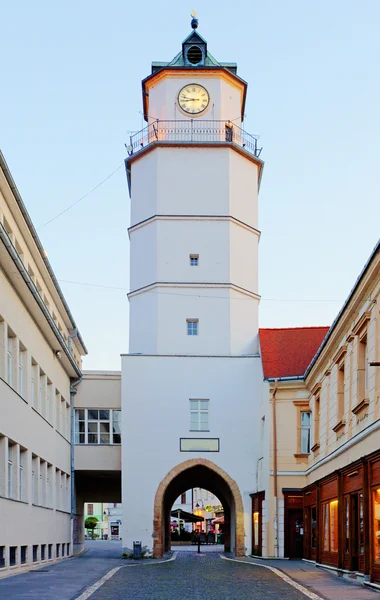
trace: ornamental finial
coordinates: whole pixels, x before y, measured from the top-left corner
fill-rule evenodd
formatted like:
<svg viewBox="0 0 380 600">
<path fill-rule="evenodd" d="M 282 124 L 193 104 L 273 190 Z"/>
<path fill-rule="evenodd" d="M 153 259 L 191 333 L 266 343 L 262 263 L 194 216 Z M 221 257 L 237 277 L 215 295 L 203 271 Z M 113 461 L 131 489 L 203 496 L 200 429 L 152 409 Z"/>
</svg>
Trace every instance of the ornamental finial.
<svg viewBox="0 0 380 600">
<path fill-rule="evenodd" d="M 198 25 L 197 13 L 196 13 L 194 9 L 193 9 L 191 13 L 192 18 L 191 22 L 191 26 L 194 30 L 197 29 Z"/>
</svg>

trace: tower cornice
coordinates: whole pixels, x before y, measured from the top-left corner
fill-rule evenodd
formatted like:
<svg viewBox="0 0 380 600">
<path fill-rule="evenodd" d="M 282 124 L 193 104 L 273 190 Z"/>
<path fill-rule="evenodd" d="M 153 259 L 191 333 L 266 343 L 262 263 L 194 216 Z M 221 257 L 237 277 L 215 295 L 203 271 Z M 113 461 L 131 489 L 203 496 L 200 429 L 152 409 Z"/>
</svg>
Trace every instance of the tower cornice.
<svg viewBox="0 0 380 600">
<path fill-rule="evenodd" d="M 258 166 L 258 189 L 260 189 L 262 174 L 264 166 L 264 161 L 233 142 L 222 141 L 214 142 L 181 142 L 160 140 L 150 143 L 125 159 L 125 165 L 130 196 L 131 194 L 131 165 L 136 161 L 157 148 L 174 147 L 186 148 L 184 147 L 192 148 L 196 147 L 203 148 L 227 148 L 236 152 Z"/>
<path fill-rule="evenodd" d="M 142 82 L 142 93 L 144 118 L 148 123 L 149 107 L 149 90 L 160 81 L 166 78 L 173 76 L 187 78 L 190 76 L 194 78 L 206 75 L 209 77 L 218 77 L 237 88 L 241 91 L 241 120 L 244 120 L 245 107 L 247 90 L 247 83 L 241 78 L 224 67 L 220 66 L 207 66 L 194 68 L 181 66 L 180 67 L 170 66 L 166 66 L 145 78 Z"/>
</svg>

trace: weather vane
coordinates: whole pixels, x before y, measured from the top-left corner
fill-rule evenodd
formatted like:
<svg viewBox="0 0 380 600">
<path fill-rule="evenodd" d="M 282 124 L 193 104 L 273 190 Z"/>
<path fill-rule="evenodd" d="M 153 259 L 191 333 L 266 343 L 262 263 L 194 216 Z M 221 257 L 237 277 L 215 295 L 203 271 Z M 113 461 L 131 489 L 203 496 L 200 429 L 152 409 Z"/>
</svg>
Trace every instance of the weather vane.
<svg viewBox="0 0 380 600">
<path fill-rule="evenodd" d="M 198 23 L 197 14 L 194 9 L 193 9 L 191 13 L 192 18 L 191 22 L 191 26 L 194 30 L 198 27 Z"/>
</svg>

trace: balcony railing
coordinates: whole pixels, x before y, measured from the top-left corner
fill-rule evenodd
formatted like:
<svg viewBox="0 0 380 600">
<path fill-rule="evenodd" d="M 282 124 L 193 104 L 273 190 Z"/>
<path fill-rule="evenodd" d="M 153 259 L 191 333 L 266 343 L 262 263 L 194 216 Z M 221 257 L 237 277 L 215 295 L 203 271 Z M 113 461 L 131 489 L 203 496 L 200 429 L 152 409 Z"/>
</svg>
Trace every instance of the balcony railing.
<svg viewBox="0 0 380 600">
<path fill-rule="evenodd" d="M 189 119 L 187 120 L 155 121 L 140 131 L 130 136 L 130 145 L 126 145 L 128 153 L 130 156 L 147 146 L 155 142 L 206 143 L 230 142 L 244 149 L 255 156 L 259 158 L 262 148 L 258 148 L 258 138 L 248 133 L 230 121 L 200 120 Z"/>
</svg>

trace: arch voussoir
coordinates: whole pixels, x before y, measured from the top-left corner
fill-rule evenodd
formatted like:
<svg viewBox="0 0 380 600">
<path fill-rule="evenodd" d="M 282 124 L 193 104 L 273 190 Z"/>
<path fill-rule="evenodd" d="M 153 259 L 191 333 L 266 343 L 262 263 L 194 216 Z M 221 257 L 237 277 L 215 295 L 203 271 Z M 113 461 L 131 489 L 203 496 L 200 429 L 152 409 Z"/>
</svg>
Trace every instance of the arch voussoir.
<svg viewBox="0 0 380 600">
<path fill-rule="evenodd" d="M 153 538 L 153 553 L 155 557 L 159 558 L 163 556 L 164 550 L 164 498 L 166 490 L 173 480 L 186 470 L 199 466 L 203 466 L 221 477 L 228 487 L 234 502 L 235 518 L 235 556 L 245 556 L 244 537 L 244 514 L 242 498 L 237 484 L 223 469 L 208 459 L 201 458 L 197 459 L 195 458 L 184 461 L 172 468 L 160 483 L 157 489 L 154 501 Z"/>
</svg>

